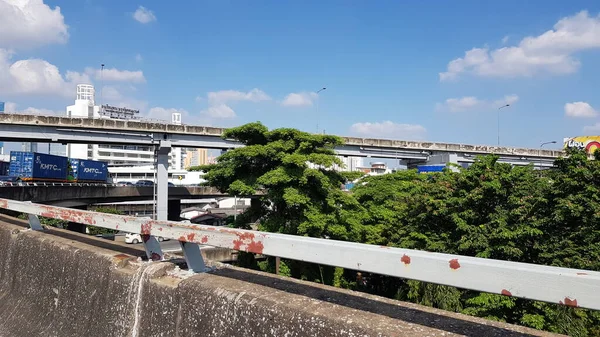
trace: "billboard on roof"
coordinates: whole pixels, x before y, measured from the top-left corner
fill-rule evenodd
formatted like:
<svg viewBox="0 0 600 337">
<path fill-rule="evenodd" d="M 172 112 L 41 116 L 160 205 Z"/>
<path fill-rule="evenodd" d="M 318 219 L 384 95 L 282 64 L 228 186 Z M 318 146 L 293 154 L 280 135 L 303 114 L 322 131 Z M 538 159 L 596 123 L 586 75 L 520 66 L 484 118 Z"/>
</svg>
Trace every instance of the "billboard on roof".
<svg viewBox="0 0 600 337">
<path fill-rule="evenodd" d="M 600 136 L 577 136 L 579 137 L 564 138 L 564 148 L 571 148 L 584 149 L 588 155 L 592 155 L 594 152 L 600 148 Z"/>
</svg>

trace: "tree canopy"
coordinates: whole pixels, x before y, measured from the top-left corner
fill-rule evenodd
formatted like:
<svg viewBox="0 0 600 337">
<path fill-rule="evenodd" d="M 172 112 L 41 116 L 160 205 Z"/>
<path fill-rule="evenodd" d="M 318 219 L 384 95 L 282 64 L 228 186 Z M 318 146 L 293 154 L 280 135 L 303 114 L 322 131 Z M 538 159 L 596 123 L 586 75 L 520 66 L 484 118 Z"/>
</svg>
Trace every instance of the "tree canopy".
<svg viewBox="0 0 600 337">
<path fill-rule="evenodd" d="M 554 169 L 542 172 L 531 166 L 520 167 L 499 163 L 497 156 L 478 157 L 469 168 L 447 169 L 440 173 L 418 174 L 414 169 L 377 176 L 362 177 L 349 193 L 342 192 L 341 184 L 360 178 L 354 174 L 340 173 L 331 169 L 341 162 L 334 156 L 333 147 L 341 143 L 341 139 L 333 136 L 311 134 L 292 129 L 278 129 L 270 131 L 258 122 L 227 130 L 223 137 L 237 139 L 246 146 L 229 151 L 220 156 L 216 164 L 194 168 L 205 171 L 208 183 L 231 195 L 248 196 L 261 189 L 267 193 L 255 202 L 243 216 L 238 217 L 237 227 L 258 219 L 260 230 L 464 255 L 600 271 L 600 160 L 589 160 L 584 152 L 570 151 L 567 156 L 556 160 Z M 372 293 L 487 318 L 575 336 L 600 336 L 600 313 L 587 310 L 437 285 L 285 260 L 280 273 L 300 278 Z M 273 258 L 258 264 L 246 255 L 240 263 L 269 271 L 275 270 Z"/>
<path fill-rule="evenodd" d="M 339 188 L 347 180 L 343 175 L 331 168 L 335 165 L 343 165 L 334 155 L 333 147 L 342 143 L 341 137 L 326 135 L 318 135 L 285 128 L 270 131 L 261 123 L 252 123 L 227 130 L 222 137 L 236 139 L 246 146 L 227 151 L 219 157 L 217 164 L 190 168 L 190 170 L 201 170 L 206 172 L 204 177 L 209 184 L 231 195 L 250 196 L 262 189 L 266 194 L 252 204 L 249 210 L 242 216 L 238 217 L 239 226 L 260 218 L 260 228 L 267 231 L 357 241 L 360 235 L 359 229 L 362 219 L 355 217 L 355 211 L 361 208 L 360 203 Z"/>
</svg>

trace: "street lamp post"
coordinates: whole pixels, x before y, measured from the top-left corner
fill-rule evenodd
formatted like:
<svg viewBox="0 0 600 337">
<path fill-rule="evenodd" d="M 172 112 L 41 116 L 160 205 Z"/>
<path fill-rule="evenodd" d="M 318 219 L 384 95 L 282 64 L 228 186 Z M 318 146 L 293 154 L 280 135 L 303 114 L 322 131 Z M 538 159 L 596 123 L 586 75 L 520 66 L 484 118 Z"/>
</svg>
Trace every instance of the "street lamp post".
<svg viewBox="0 0 600 337">
<path fill-rule="evenodd" d="M 103 72 L 105 65 L 106 64 L 101 64 L 101 73 L 100 80 L 101 84 L 100 101 L 100 106 L 102 106 L 103 100 Z"/>
<path fill-rule="evenodd" d="M 509 105 L 511 104 L 506 104 L 498 108 L 497 117 L 497 145 L 500 146 L 500 109 L 511 106 Z"/>
<path fill-rule="evenodd" d="M 555 144 L 558 142 L 556 141 L 547 141 L 549 142 L 544 142 L 540 144 L 538 155 L 540 157 L 539 160 L 539 170 L 543 169 L 542 168 L 542 166 L 541 151 L 543 146 L 549 144 Z"/>
<path fill-rule="evenodd" d="M 316 130 L 317 135 L 319 132 L 319 99 L 318 94 L 322 91 L 326 90 L 326 87 L 324 87 L 316 91 L 317 96 L 316 109 L 317 110 L 316 113 L 317 116 L 316 117 L 317 121 Z"/>
</svg>

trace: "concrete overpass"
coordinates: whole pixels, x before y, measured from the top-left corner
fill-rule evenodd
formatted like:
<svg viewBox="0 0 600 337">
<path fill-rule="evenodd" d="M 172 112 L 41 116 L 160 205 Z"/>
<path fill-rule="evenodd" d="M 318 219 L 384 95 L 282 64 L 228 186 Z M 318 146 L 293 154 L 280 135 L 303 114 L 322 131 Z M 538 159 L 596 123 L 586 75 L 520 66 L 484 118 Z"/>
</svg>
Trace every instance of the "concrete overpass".
<svg viewBox="0 0 600 337">
<path fill-rule="evenodd" d="M 160 141 L 169 141 L 172 147 L 193 147 L 219 149 L 229 149 L 242 146 L 235 141 L 222 139 L 223 128 L 150 122 L 146 121 L 78 118 L 11 114 L 0 114 L 0 141 L 52 142 L 65 143 L 148 145 L 155 145 Z M 560 151 L 522 148 L 437 142 L 348 137 L 343 137 L 344 145 L 337 147 L 336 151 L 339 155 L 364 157 L 408 159 L 426 161 L 430 155 L 452 153 L 467 159 L 474 155 L 497 154 L 501 156 L 501 160 L 518 164 L 534 162 L 543 163 L 551 161 L 564 153 Z"/>
<path fill-rule="evenodd" d="M 27 222 L 0 215 L 0 318 L 0 336 L 22 337 L 39 336 L 86 336 L 91 337 L 124 336 L 194 336 L 211 337 L 236 336 L 240 337 L 261 336 L 283 337 L 349 336 L 472 336 L 549 337 L 558 335 L 365 294 L 214 263 L 210 263 L 211 272 L 196 274 L 186 272 L 184 261 L 176 259 L 159 262 L 142 261 L 139 257 L 146 255 L 141 250 L 77 233 L 52 228 L 42 231 L 33 231 L 26 228 Z"/>
<path fill-rule="evenodd" d="M 150 186 L 125 186 L 103 185 L 49 184 L 40 184 L 38 185 L 12 186 L 4 186 L 0 187 L 0 198 L 40 203 L 66 207 L 73 207 L 86 206 L 90 204 L 106 202 L 116 202 L 146 200 L 153 200 L 154 187 Z M 202 186 L 193 186 L 189 187 L 181 186 L 175 186 L 168 189 L 168 200 L 197 199 L 227 197 L 227 195 L 220 192 L 215 188 Z"/>
<path fill-rule="evenodd" d="M 157 202 L 157 219 L 167 220 L 168 200 L 168 156 L 172 147 L 194 147 L 220 149 L 230 149 L 244 145 L 221 137 L 225 129 L 220 128 L 125 120 L 77 118 L 10 114 L 0 114 L 0 141 L 9 141 L 102 144 L 118 144 L 154 146 L 156 150 Z M 401 159 L 410 164 L 441 160 L 452 163 L 468 163 L 473 161 L 473 156 L 493 153 L 500 156 L 500 161 L 516 165 L 525 165 L 533 163 L 540 166 L 552 166 L 555 159 L 564 153 L 560 151 L 492 146 L 482 146 L 461 144 L 344 137 L 344 145 L 334 148 L 338 155 L 348 156 Z"/>
</svg>

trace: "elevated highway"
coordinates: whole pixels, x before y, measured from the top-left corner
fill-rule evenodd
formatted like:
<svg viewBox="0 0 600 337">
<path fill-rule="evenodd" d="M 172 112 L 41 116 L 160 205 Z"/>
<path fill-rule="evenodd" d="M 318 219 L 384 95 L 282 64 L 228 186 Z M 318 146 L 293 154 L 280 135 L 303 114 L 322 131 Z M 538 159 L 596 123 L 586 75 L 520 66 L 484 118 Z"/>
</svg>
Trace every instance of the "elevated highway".
<svg viewBox="0 0 600 337">
<path fill-rule="evenodd" d="M 41 185 L 7 186 L 0 187 L 0 198 L 41 203 L 66 207 L 73 207 L 86 206 L 93 203 L 149 200 L 153 200 L 154 187 L 150 186 L 125 186 L 103 185 L 90 185 L 50 184 L 46 185 L 40 184 Z M 191 187 L 175 186 L 168 189 L 168 200 L 197 199 L 227 197 L 227 195 L 219 192 L 217 189 L 211 187 L 197 186 Z"/>
<path fill-rule="evenodd" d="M 172 147 L 193 147 L 215 149 L 231 149 L 242 145 L 234 141 L 220 138 L 226 129 L 206 126 L 180 125 L 131 120 L 96 119 L 10 114 L 0 114 L 0 141 L 11 141 L 101 144 L 154 145 L 161 141 L 169 141 Z M 347 137 L 343 137 L 344 145 L 337 147 L 336 151 L 339 155 L 348 156 L 383 158 L 391 158 L 426 161 L 431 155 L 443 153 L 452 153 L 467 159 L 475 155 L 496 154 L 500 156 L 502 161 L 518 164 L 537 162 L 542 163 L 551 162 L 564 153 L 560 151 L 509 147 L 436 142 Z"/>
</svg>

